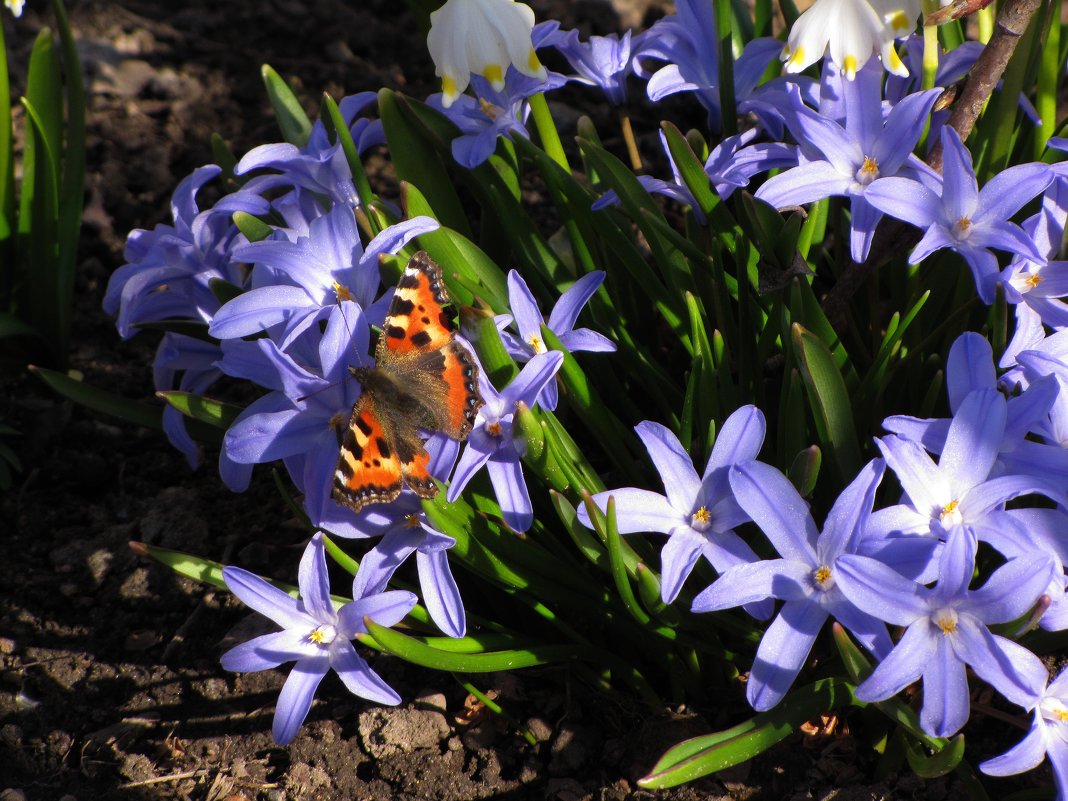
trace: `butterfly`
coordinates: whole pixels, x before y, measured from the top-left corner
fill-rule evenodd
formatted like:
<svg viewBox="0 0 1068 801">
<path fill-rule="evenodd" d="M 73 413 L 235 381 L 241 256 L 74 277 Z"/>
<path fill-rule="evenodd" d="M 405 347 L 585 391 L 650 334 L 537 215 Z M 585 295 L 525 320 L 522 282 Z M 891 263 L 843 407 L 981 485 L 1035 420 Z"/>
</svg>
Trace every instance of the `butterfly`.
<svg viewBox="0 0 1068 801">
<path fill-rule="evenodd" d="M 455 339 L 456 327 L 440 267 L 423 251 L 410 259 L 399 281 L 376 346 L 374 367 L 349 367 L 362 389 L 340 438 L 340 451 L 332 492 L 335 501 L 357 512 L 367 505 L 394 501 L 405 484 L 421 498 L 433 498 L 439 490 L 428 472 L 429 457 L 419 430 L 439 431 L 456 440 L 464 440 L 470 432 L 483 401 L 478 389 L 478 366 L 470 352 Z"/>
</svg>

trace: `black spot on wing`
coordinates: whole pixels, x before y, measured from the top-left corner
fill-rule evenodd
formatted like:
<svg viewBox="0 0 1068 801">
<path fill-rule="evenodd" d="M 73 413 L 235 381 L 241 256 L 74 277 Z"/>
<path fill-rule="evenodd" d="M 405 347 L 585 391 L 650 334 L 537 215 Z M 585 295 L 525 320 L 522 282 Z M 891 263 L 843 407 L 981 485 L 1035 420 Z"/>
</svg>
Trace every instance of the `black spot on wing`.
<svg viewBox="0 0 1068 801">
<path fill-rule="evenodd" d="M 384 438 L 378 437 L 376 440 L 376 444 L 381 454 L 382 458 L 389 459 L 392 453 L 388 443 Z"/>
<path fill-rule="evenodd" d="M 354 423 L 366 437 L 369 437 L 374 429 L 368 422 L 361 418 L 357 418 Z"/>
<path fill-rule="evenodd" d="M 419 331 L 412 335 L 411 340 L 413 344 L 418 347 L 426 347 L 432 340 L 431 335 L 425 331 Z"/>
<path fill-rule="evenodd" d="M 389 312 L 391 316 L 406 316 L 411 314 L 416 305 L 410 300 L 395 296 Z"/>
<path fill-rule="evenodd" d="M 390 325 L 385 328 L 386 336 L 393 339 L 402 339 L 406 336 L 406 332 L 404 328 L 397 326 Z"/>
</svg>

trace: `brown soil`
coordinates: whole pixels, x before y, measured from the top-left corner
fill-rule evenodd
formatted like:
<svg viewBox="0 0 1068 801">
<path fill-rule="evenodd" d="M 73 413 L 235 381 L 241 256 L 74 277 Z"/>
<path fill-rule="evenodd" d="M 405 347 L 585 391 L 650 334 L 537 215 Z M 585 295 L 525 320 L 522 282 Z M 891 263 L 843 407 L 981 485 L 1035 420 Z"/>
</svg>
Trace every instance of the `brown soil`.
<svg viewBox="0 0 1068 801">
<path fill-rule="evenodd" d="M 194 474 L 160 434 L 125 425 L 60 401 L 24 372 L 4 378 L 3 415 L 24 433 L 18 445 L 26 470 L 0 502 L 0 564 L 0 801 L 179 798 L 206 801 L 333 799 L 797 799 L 964 798 L 953 779 L 926 782 L 903 775 L 872 785 L 874 754 L 858 754 L 848 734 L 792 741 L 768 757 L 682 789 L 661 793 L 638 791 L 633 781 L 673 742 L 737 721 L 675 710 L 652 717 L 590 695 L 561 669 L 478 679 L 539 741 L 532 747 L 498 716 L 465 717 L 466 693 L 452 678 L 379 657 L 372 661 L 407 701 L 395 710 L 361 704 L 334 681 L 325 681 L 305 727 L 289 747 L 279 748 L 270 739 L 271 715 L 284 672 L 230 675 L 217 664 L 227 638 L 244 639 L 250 617 L 228 594 L 206 589 L 134 556 L 126 544 L 133 538 L 280 575 L 297 560 L 305 538 L 266 481 L 240 496 L 223 489 L 207 457 L 205 468 Z M 131 397 L 151 398 L 152 336 L 144 334 L 122 343 L 99 306 L 109 273 L 121 264 L 125 232 L 167 220 L 169 195 L 179 178 L 210 159 L 209 135 L 219 131 L 237 153 L 278 138 L 258 73 L 265 61 L 292 80 L 312 112 L 322 90 L 339 95 L 386 86 L 422 96 L 435 89 L 426 49 L 398 0 L 190 0 L 180 3 L 86 0 L 71 7 L 89 92 L 88 199 L 78 284 L 72 364 L 88 382 Z M 49 20 L 43 2 L 32 2 L 15 25 L 4 15 L 15 85 L 20 86 L 32 36 Z M 534 2 L 537 13 L 604 32 L 619 23 L 607 2 Z M 639 21 L 649 2 L 617 3 L 628 22 Z"/>
</svg>

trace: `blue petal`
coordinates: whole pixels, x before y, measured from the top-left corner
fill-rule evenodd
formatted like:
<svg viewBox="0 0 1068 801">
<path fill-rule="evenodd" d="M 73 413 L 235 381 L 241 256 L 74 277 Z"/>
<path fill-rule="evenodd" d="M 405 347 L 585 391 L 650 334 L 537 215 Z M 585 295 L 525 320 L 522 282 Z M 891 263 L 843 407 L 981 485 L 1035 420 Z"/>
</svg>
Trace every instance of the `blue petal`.
<svg viewBox="0 0 1068 801">
<path fill-rule="evenodd" d="M 824 529 L 817 542 L 817 553 L 821 564 L 830 564 L 844 552 L 853 550 L 863 535 L 873 506 L 875 493 L 881 481 L 885 468 L 885 461 L 876 458 L 867 464 L 836 500 L 825 521 Z"/>
<path fill-rule="evenodd" d="M 568 290 L 563 293 L 555 305 L 550 315 L 548 324 L 550 329 L 560 336 L 572 330 L 582 309 L 601 285 L 606 275 L 604 271 L 593 271 L 579 278 Z"/>
<path fill-rule="evenodd" d="M 594 503 L 603 513 L 607 507 L 607 501 L 610 496 L 615 498 L 616 523 L 620 534 L 653 532 L 666 534 L 681 524 L 688 524 L 688 518 L 672 507 L 665 496 L 651 491 L 634 488 L 621 488 L 598 493 L 593 496 Z M 593 527 L 584 504 L 578 507 L 578 519 L 584 526 Z"/>
<path fill-rule="evenodd" d="M 532 335 L 541 338 L 541 326 L 544 321 L 536 302 L 525 281 L 519 273 L 514 269 L 509 272 L 507 280 L 510 310 L 513 316 L 520 338 L 527 343 Z"/>
<path fill-rule="evenodd" d="M 921 726 L 927 733 L 940 737 L 948 737 L 957 732 L 968 720 L 970 709 L 967 675 L 964 662 L 957 656 L 947 637 L 938 637 L 934 655 L 923 668 L 923 704 L 920 716 Z"/>
<path fill-rule="evenodd" d="M 925 616 L 909 627 L 891 652 L 874 669 L 867 679 L 857 687 L 856 694 L 858 699 L 868 702 L 884 700 L 896 694 L 920 677 L 933 656 L 938 644 L 930 631 L 930 620 Z"/>
<path fill-rule="evenodd" d="M 918 619 L 926 619 L 929 613 L 929 591 L 917 582 L 907 579 L 888 566 L 870 557 L 846 554 L 839 558 L 835 564 L 836 585 L 853 604 L 866 613 L 893 625 L 909 625 Z"/>
<path fill-rule="evenodd" d="M 350 692 L 359 697 L 384 705 L 395 705 L 400 703 L 401 698 L 368 664 L 355 650 L 350 642 L 337 642 L 331 652 L 330 664 Z"/>
<path fill-rule="evenodd" d="M 756 711 L 765 711 L 778 704 L 789 689 L 808 656 L 828 613 L 818 604 L 807 600 L 786 603 L 763 636 L 750 672 L 747 688 L 747 700 Z"/>
<path fill-rule="evenodd" d="M 661 424 L 649 421 L 645 421 L 636 425 L 635 430 L 645 446 L 653 463 L 662 479 L 669 502 L 679 513 L 686 514 L 694 510 L 700 487 L 700 480 L 693 466 L 691 458 L 673 432 Z"/>
<path fill-rule="evenodd" d="M 817 563 L 815 549 L 818 532 L 805 503 L 791 483 L 775 468 L 759 462 L 751 462 L 731 468 L 730 483 L 739 504 L 765 534 L 782 557 L 815 567 Z"/>
<path fill-rule="evenodd" d="M 417 563 L 424 604 L 432 620 L 448 637 L 460 638 L 466 634 L 466 618 L 462 598 L 448 562 L 447 551 L 438 550 L 431 552 L 420 551 L 417 555 Z"/>
<path fill-rule="evenodd" d="M 288 744 L 295 736 L 310 710 L 316 689 L 328 670 L 329 665 L 328 656 L 322 656 L 299 660 L 289 675 L 281 691 L 277 702 L 272 731 L 275 741 L 280 745 Z"/>
<path fill-rule="evenodd" d="M 985 761 L 979 764 L 979 769 L 986 774 L 994 776 L 1008 776 L 1026 772 L 1038 767 L 1046 757 L 1046 745 L 1041 725 L 1033 723 L 1031 728 L 1022 740 L 1002 755 Z"/>
<path fill-rule="evenodd" d="M 813 571 L 806 564 L 780 559 L 774 559 L 747 564 L 739 564 L 726 571 L 710 586 L 695 596 L 690 610 L 697 613 L 722 610 L 770 598 L 788 601 L 801 601 L 811 597 L 813 593 L 811 581 Z"/>
<path fill-rule="evenodd" d="M 260 577 L 241 568 L 228 566 L 223 569 L 223 579 L 230 591 L 248 606 L 286 629 L 296 629 L 306 632 L 313 630 L 319 623 L 305 611 L 297 600 Z"/>
<path fill-rule="evenodd" d="M 308 544 L 301 559 L 298 572 L 298 583 L 302 600 L 308 612 L 322 624 L 332 624 L 336 619 L 336 613 L 330 597 L 330 588 L 326 562 L 325 547 L 320 533 L 316 533 Z"/>
<path fill-rule="evenodd" d="M 236 672 L 254 672 L 274 668 L 285 662 L 292 661 L 314 656 L 319 653 L 319 646 L 307 639 L 311 629 L 291 629 L 262 635 L 232 648 L 222 655 L 220 659 L 221 666 L 226 670 Z"/>
<path fill-rule="evenodd" d="M 991 346 L 986 338 L 974 332 L 965 332 L 956 339 L 950 349 L 946 366 L 947 388 L 951 412 L 956 413 L 967 395 L 974 390 L 995 389 L 997 385 Z"/>
<path fill-rule="evenodd" d="M 523 475 L 521 463 L 517 460 L 497 460 L 491 458 L 487 465 L 488 474 L 505 522 L 513 531 L 521 533 L 526 531 L 533 522 L 533 510 Z"/>
<path fill-rule="evenodd" d="M 953 488 L 954 498 L 959 499 L 969 490 L 987 479 L 999 453 L 1004 434 L 1007 412 L 1005 397 L 994 388 L 970 392 L 961 404 L 951 424 L 944 448 L 939 460 L 938 471 Z"/>
</svg>

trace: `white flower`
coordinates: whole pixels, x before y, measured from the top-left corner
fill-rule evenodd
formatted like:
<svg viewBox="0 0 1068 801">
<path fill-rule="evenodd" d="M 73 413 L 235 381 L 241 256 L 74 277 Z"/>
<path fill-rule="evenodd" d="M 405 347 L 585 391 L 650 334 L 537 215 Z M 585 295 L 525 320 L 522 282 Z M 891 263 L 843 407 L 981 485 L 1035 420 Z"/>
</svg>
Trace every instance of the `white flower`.
<svg viewBox="0 0 1068 801">
<path fill-rule="evenodd" d="M 26 0 L 4 0 L 4 5 L 12 12 L 15 17 L 20 17 Z"/>
<path fill-rule="evenodd" d="M 442 78 L 442 104 L 448 108 L 468 86 L 471 73 L 482 74 L 498 92 L 504 88 L 505 75 L 509 65 L 514 65 L 518 71 L 533 78 L 544 79 L 548 77 L 533 48 L 531 34 L 534 23 L 534 13 L 528 6 L 513 0 L 448 0 L 442 7 L 430 15 L 431 27 L 428 37 L 428 48 L 436 66 L 436 74 Z"/>
<path fill-rule="evenodd" d="M 788 72 L 800 72 L 818 60 L 827 52 L 850 81 L 874 54 L 879 55 L 886 70 L 904 77 L 908 72 L 894 49 L 894 39 L 906 36 L 914 30 L 919 10 L 919 0 L 817 0 L 799 18 L 794 25 L 782 54 Z"/>
</svg>

